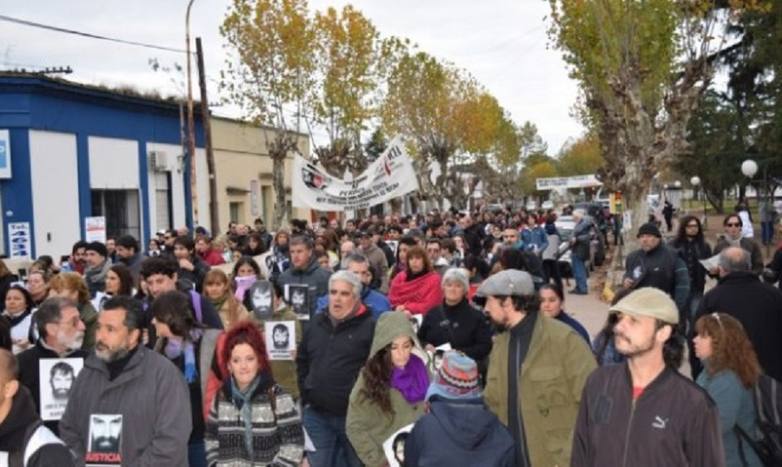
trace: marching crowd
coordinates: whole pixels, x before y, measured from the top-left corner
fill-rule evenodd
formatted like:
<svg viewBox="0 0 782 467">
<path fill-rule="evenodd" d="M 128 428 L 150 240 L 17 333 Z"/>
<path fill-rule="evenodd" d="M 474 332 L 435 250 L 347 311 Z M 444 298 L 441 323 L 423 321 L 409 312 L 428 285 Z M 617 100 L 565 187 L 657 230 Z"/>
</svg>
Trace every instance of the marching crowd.
<svg viewBox="0 0 782 467">
<path fill-rule="evenodd" d="M 313 226 L 299 219 L 272 234 L 258 218 L 252 226 L 232 224 L 224 235 L 184 228 L 159 232 L 144 248 L 130 234 L 97 242 L 76 242 L 69 257 L 58 263 L 42 255 L 21 276 L 0 263 L 0 464 L 12 466 L 124 465 L 129 466 L 451 466 L 782 466 L 782 393 L 771 393 L 782 379 L 782 244 L 765 266 L 760 245 L 746 235 L 744 214 L 727 215 L 719 241 L 710 245 L 698 217 L 681 216 L 674 237 L 666 240 L 654 221 L 637 228 L 639 249 L 626 256 L 625 273 L 603 329 L 593 337 L 566 309 L 566 294 L 587 294 L 595 243 L 606 244 L 609 232 L 618 240 L 617 221 L 602 211 L 572 210 L 573 232 L 561 234 L 554 211 L 499 210 L 468 213 L 452 211 L 340 221 L 323 218 Z M 681 369 L 688 354 L 690 372 Z M 718 284 L 706 291 L 709 278 Z"/>
</svg>

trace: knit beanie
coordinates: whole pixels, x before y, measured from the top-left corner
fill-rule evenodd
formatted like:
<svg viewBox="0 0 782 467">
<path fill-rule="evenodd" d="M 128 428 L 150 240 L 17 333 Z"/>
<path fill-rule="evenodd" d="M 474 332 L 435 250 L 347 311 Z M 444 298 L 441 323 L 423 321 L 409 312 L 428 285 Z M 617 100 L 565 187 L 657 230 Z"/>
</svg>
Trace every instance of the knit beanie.
<svg viewBox="0 0 782 467">
<path fill-rule="evenodd" d="M 434 380 L 430 385 L 426 395 L 426 401 L 435 395 L 447 399 L 472 399 L 481 397 L 481 390 L 479 384 L 479 377 L 477 365 L 474 360 L 459 352 L 451 350 L 444 353 L 442 361 L 442 364 L 435 374 Z"/>
<path fill-rule="evenodd" d="M 650 222 L 642 225 L 639 229 L 637 236 L 638 238 L 642 235 L 651 235 L 656 237 L 661 238 L 662 236 L 656 224 Z"/>
</svg>

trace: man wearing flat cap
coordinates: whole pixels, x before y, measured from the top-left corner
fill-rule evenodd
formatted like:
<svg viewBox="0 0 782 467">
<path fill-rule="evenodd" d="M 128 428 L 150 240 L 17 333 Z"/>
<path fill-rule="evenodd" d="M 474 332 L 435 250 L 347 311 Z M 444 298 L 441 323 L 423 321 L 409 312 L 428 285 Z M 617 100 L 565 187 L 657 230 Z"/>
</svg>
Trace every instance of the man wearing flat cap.
<svg viewBox="0 0 782 467">
<path fill-rule="evenodd" d="M 634 290 L 609 310 L 620 314 L 614 329 L 615 348 L 627 358 L 623 364 L 603 366 L 590 375 L 583 392 L 573 443 L 571 467 L 623 465 L 636 467 L 655 466 L 678 467 L 693 466 L 725 467 L 718 410 L 711 398 L 692 381 L 678 373 L 683 357 L 683 339 L 676 331 L 679 315 L 676 305 L 666 293 L 650 286 Z"/>
<path fill-rule="evenodd" d="M 689 313 L 688 302 L 690 287 L 689 274 L 686 263 L 675 251 L 662 242 L 662 236 L 656 224 L 648 223 L 641 226 L 637 235 L 640 248 L 629 254 L 626 260 L 623 286 L 628 289 L 637 289 L 645 287 L 653 287 L 661 290 L 669 295 L 675 302 L 680 313 L 682 324 Z"/>
<path fill-rule="evenodd" d="M 489 359 L 484 398 L 488 407 L 510 431 L 516 445 L 516 467 L 570 465 L 570 453 L 573 429 L 583 386 L 588 376 L 596 366 L 596 362 L 585 340 L 570 327 L 539 312 L 539 302 L 530 273 L 509 269 L 490 276 L 476 292 L 477 302 L 485 301 L 485 310 L 500 332 L 495 339 Z"/>
</svg>

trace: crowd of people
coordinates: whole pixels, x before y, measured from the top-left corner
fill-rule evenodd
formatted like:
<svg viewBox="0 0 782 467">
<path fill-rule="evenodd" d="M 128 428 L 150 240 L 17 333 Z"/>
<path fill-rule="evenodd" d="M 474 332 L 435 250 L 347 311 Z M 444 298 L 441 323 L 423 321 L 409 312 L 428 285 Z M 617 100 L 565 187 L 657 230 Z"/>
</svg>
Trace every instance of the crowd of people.
<svg viewBox="0 0 782 467">
<path fill-rule="evenodd" d="M 593 337 L 566 309 L 566 297 L 588 293 L 595 244 L 614 231 L 610 216 L 565 208 L 575 224 L 567 236 L 559 232 L 555 211 L 434 211 L 425 215 L 339 220 L 324 217 L 312 225 L 299 219 L 272 234 L 258 218 L 252 226 L 232 223 L 224 234 L 212 235 L 203 228 L 160 231 L 143 249 L 130 234 L 91 243 L 79 241 L 58 265 L 49 256 L 38 257 L 21 278 L 0 261 L 0 450 L 11 466 L 129 465 L 204 466 L 558 466 L 749 466 L 774 465 L 768 424 L 759 423 L 755 389 L 763 377 L 782 382 L 782 245 L 764 266 L 761 247 L 743 233 L 744 215 L 727 215 L 719 242 L 710 246 L 698 217 L 680 216 L 678 232 L 667 240 L 654 221 L 636 229 L 639 249 L 626 255 L 625 272 L 603 328 Z M 691 371 L 681 371 L 687 353 Z M 707 290 L 710 277 L 718 284 Z"/>
</svg>

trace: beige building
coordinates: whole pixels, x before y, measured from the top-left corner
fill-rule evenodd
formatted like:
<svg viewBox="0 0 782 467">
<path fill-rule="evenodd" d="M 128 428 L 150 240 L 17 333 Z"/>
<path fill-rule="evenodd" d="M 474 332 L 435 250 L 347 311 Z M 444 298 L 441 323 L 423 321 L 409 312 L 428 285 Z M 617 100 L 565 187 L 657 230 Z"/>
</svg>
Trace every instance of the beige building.
<svg viewBox="0 0 782 467">
<path fill-rule="evenodd" d="M 247 224 L 252 224 L 255 218 L 261 217 L 271 230 L 273 220 L 275 199 L 272 171 L 273 163 L 267 152 L 267 142 L 274 138 L 276 130 L 236 120 L 218 117 L 212 117 L 211 122 L 212 136 L 217 184 L 217 195 L 220 229 L 224 231 L 230 221 Z M 291 208 L 291 175 L 293 164 L 292 154 L 287 157 L 285 168 L 285 182 L 287 206 L 287 218 L 310 218 L 309 209 Z M 301 154 L 308 157 L 310 149 L 310 140 L 306 134 L 298 133 L 297 137 L 298 147 Z"/>
</svg>

